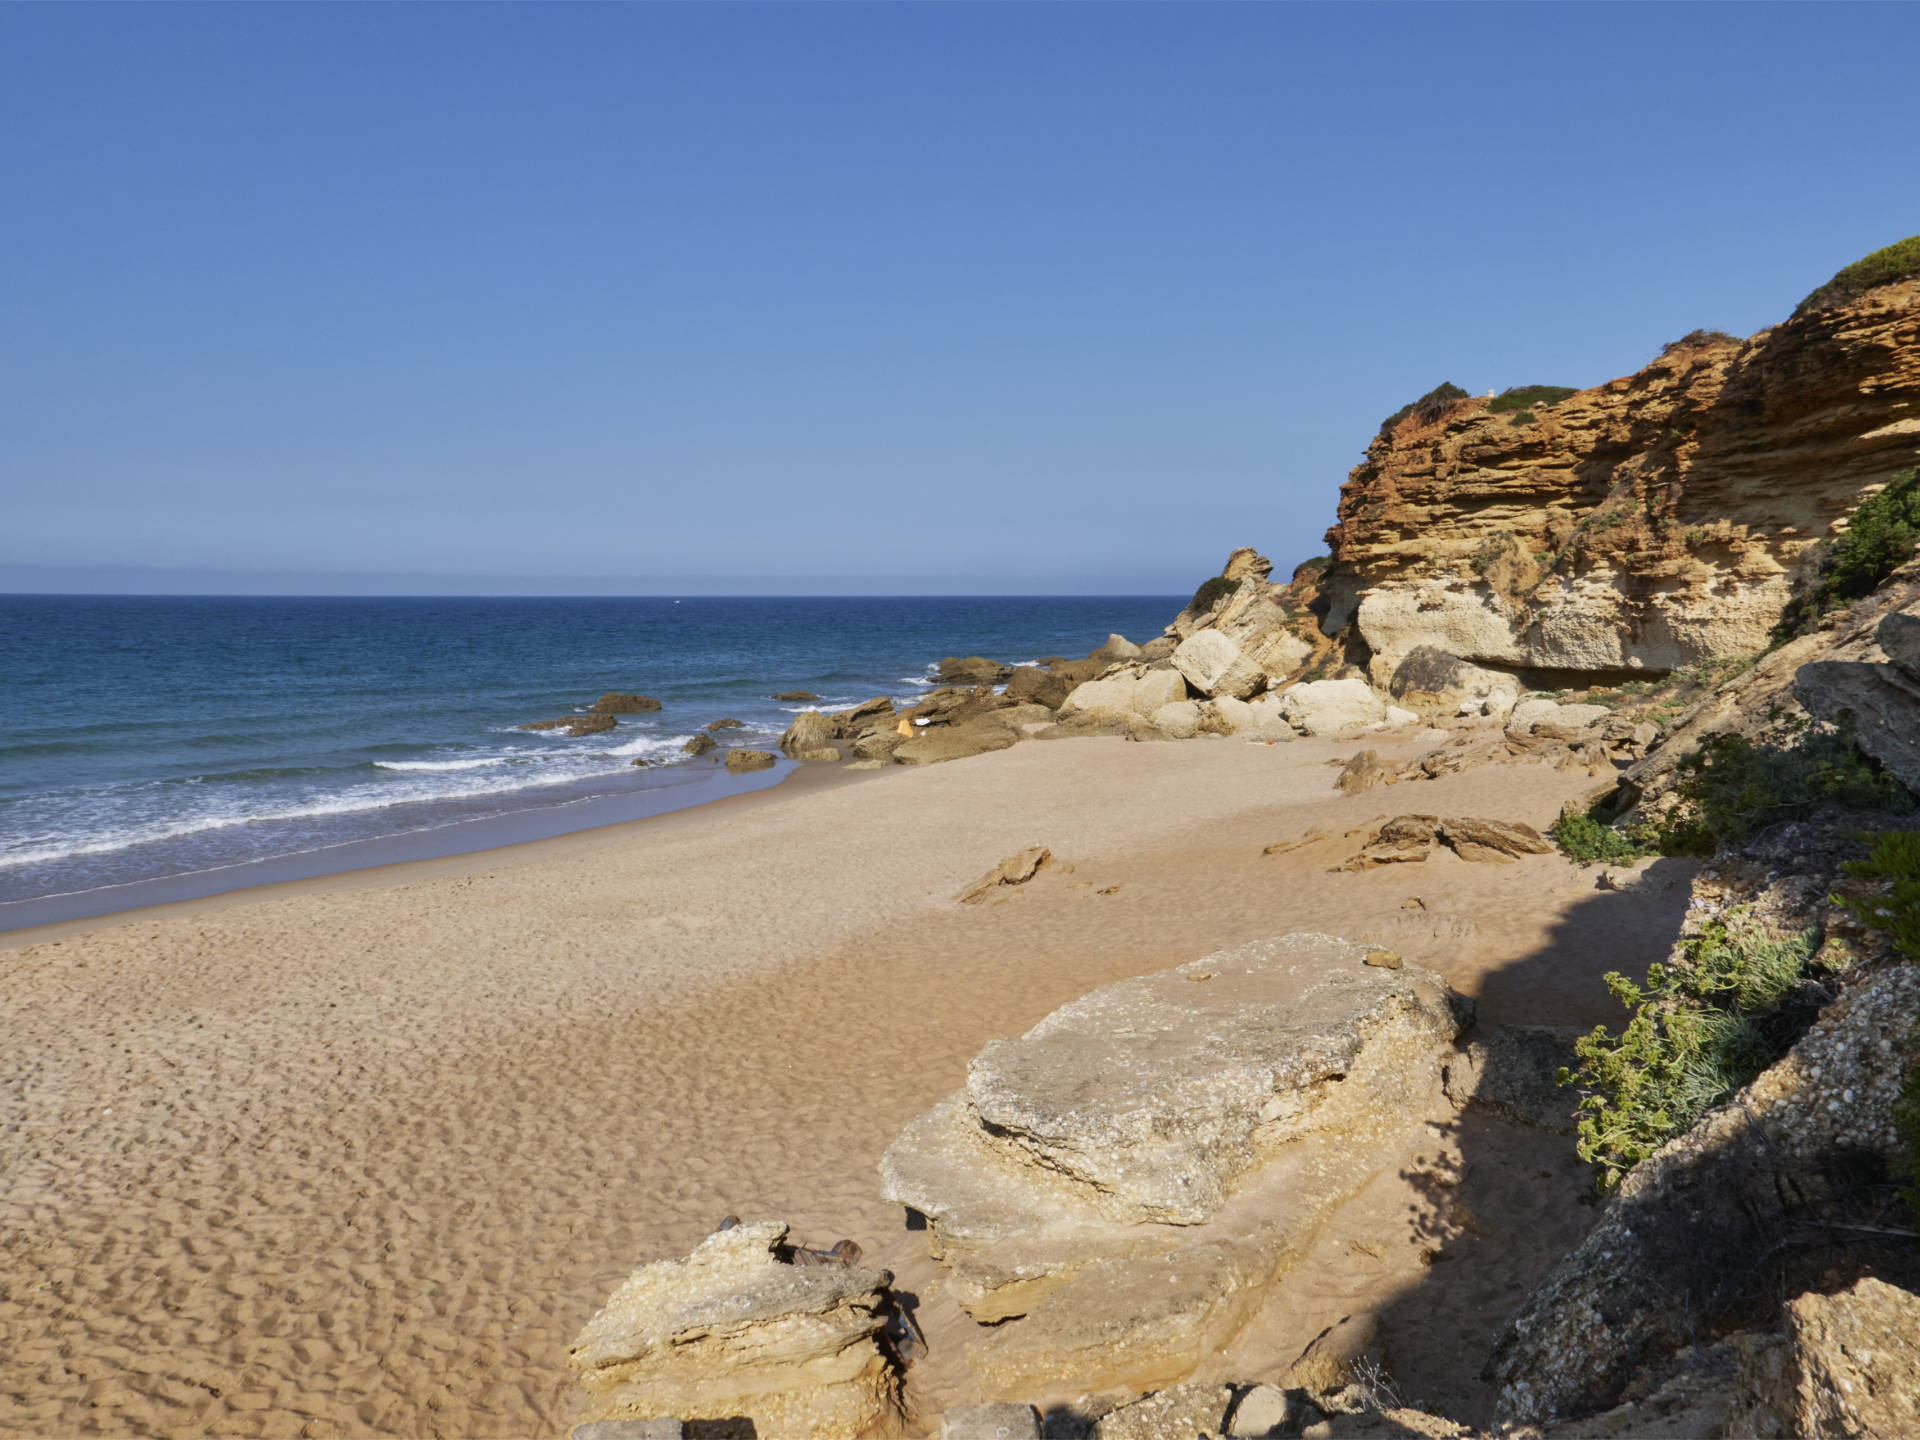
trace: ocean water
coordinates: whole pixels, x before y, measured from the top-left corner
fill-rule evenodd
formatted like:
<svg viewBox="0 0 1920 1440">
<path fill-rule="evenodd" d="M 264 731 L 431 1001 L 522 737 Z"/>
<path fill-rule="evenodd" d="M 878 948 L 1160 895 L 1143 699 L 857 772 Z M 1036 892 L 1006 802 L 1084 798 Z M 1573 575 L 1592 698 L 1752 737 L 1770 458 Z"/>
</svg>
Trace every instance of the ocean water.
<svg viewBox="0 0 1920 1440">
<path fill-rule="evenodd" d="M 727 716 L 746 723 L 718 738 L 767 745 L 803 706 L 772 700 L 774 691 L 809 689 L 825 708 L 925 692 L 930 665 L 946 654 L 987 654 L 1014 664 L 1052 654 L 1084 655 L 1114 630 L 1142 640 L 1158 633 L 1184 597 L 654 599 L 94 597 L 0 596 L 0 926 L 46 918 L 43 908 L 19 903 L 174 877 L 230 874 L 242 885 L 271 857 L 305 856 L 307 874 L 328 870 L 327 853 L 364 854 L 367 840 L 438 833 L 442 852 L 500 842 L 501 830 L 469 823 L 521 815 L 549 834 L 764 785 L 771 776 L 730 778 L 679 747 L 710 721 Z M 620 716 L 614 732 L 576 739 L 516 726 L 574 712 L 606 691 L 636 691 L 662 700 L 661 712 Z"/>
</svg>

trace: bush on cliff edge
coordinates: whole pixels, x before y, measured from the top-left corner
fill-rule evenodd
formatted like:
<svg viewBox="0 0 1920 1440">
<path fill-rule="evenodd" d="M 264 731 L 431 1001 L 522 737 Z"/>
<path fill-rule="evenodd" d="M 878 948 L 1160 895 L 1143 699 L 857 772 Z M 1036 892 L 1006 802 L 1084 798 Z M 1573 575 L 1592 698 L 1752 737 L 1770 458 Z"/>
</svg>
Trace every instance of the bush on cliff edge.
<svg viewBox="0 0 1920 1440">
<path fill-rule="evenodd" d="M 1814 547 L 1803 567 L 1801 580 L 1777 627 L 1777 638 L 1783 640 L 1810 629 L 1830 608 L 1868 595 L 1913 555 L 1920 538 L 1920 470 L 1910 470 L 1891 479 L 1884 488 L 1862 502 L 1852 514 L 1847 530 L 1839 537 Z"/>
<path fill-rule="evenodd" d="M 1807 296 L 1795 310 L 1795 316 L 1817 310 L 1844 304 L 1871 289 L 1920 276 L 1920 234 L 1901 240 L 1874 252 L 1844 268 L 1825 284 Z"/>
<path fill-rule="evenodd" d="M 1416 400 L 1402 407 L 1383 421 L 1379 431 L 1382 436 L 1390 435 L 1400 423 L 1410 416 L 1416 416 L 1422 424 L 1429 424 L 1441 418 L 1454 403 L 1471 398 L 1468 392 L 1450 382 L 1444 382 Z"/>
</svg>

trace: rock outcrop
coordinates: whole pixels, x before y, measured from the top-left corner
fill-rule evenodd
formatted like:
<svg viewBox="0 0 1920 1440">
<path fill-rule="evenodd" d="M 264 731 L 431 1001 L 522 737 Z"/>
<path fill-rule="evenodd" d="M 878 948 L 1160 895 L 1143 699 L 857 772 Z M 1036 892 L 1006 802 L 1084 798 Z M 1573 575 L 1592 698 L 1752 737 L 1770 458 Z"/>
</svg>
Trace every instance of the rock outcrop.
<svg viewBox="0 0 1920 1440">
<path fill-rule="evenodd" d="M 1920 1429 L 1920 1297 L 1870 1276 L 1835 1294 L 1806 1293 L 1786 1305 L 1783 1332 L 1778 1336 L 1746 1336 L 1739 1354 L 1738 1400 L 1725 1432 L 1734 1436 L 1908 1436 Z"/>
<path fill-rule="evenodd" d="M 1177 670 L 1146 669 L 1138 672 L 1127 671 L 1111 677 L 1088 681 L 1075 687 L 1058 709 L 1063 720 L 1077 712 L 1100 714 L 1131 714 L 1147 720 L 1163 705 L 1188 698 L 1186 682 Z"/>
<path fill-rule="evenodd" d="M 900 1371 L 884 1336 L 892 1305 L 890 1272 L 847 1264 L 807 1264 L 787 1241 L 788 1225 L 762 1220 L 721 1230 L 704 1240 L 686 1259 L 642 1265 L 625 1281 L 573 1342 L 568 1358 L 591 1398 L 589 1422 L 667 1418 L 682 1420 L 750 1420 L 761 1436 L 807 1436 L 822 1440 L 865 1440 L 900 1419 Z"/>
<path fill-rule="evenodd" d="M 576 738 L 613 731 L 618 723 L 610 713 L 584 713 L 522 724 L 517 728 L 527 731 L 544 731 L 561 730 L 571 737 Z"/>
<path fill-rule="evenodd" d="M 1365 680 L 1350 678 L 1299 683 L 1286 690 L 1280 698 L 1280 715 L 1298 731 L 1309 736 L 1330 735 L 1383 722 L 1387 719 L 1387 705 Z"/>
<path fill-rule="evenodd" d="M 840 737 L 839 728 L 832 719 L 817 710 L 809 709 L 798 715 L 782 736 L 778 743 L 781 751 L 791 756 L 828 746 Z"/>
<path fill-rule="evenodd" d="M 1864 751 L 1875 758 L 1910 790 L 1920 795 L 1920 597 L 1903 608 L 1884 615 L 1868 633 L 1844 638 L 1829 658 L 1804 664 L 1795 672 L 1793 694 L 1809 712 L 1821 719 L 1844 726 Z"/>
<path fill-rule="evenodd" d="M 595 701 L 589 709 L 595 714 L 610 714 L 643 713 L 662 710 L 662 702 L 654 698 L 627 692 L 608 692 Z"/>
<path fill-rule="evenodd" d="M 1530 410 L 1496 412 L 1486 400 L 1461 400 L 1384 428 L 1343 488 L 1326 581 L 1324 630 L 1330 635 L 1353 623 L 1380 684 L 1423 645 L 1481 665 L 1602 674 L 1627 670 L 1663 671 L 1705 660 L 1760 652 L 1788 602 L 1792 572 L 1804 549 L 1833 532 L 1865 494 L 1913 465 L 1920 450 L 1920 280 L 1870 290 L 1847 304 L 1804 312 L 1745 341 L 1699 334 L 1675 345 L 1638 373 Z"/>
<path fill-rule="evenodd" d="M 725 768 L 731 773 L 741 773 L 769 769 L 775 765 L 777 757 L 773 752 L 747 747 L 740 747 L 727 750 L 724 759 Z"/>
<path fill-rule="evenodd" d="M 1207 584 L 1167 629 L 1167 638 L 1183 643 L 1202 633 L 1213 632 L 1232 642 L 1237 652 L 1265 675 L 1271 684 L 1292 677 L 1313 653 L 1314 645 L 1303 632 L 1311 632 L 1312 622 L 1308 612 L 1290 603 L 1293 598 L 1288 588 L 1270 584 L 1271 564 L 1250 548 L 1242 547 L 1231 554 L 1220 578 Z"/>
<path fill-rule="evenodd" d="M 1637 1364 L 1660 1349 L 1688 1343 L 1716 1296 L 1786 1232 L 1790 1201 L 1822 1189 L 1814 1174 L 1840 1156 L 1892 1158 L 1899 1143 L 1892 1117 L 1911 1058 L 1913 1016 L 1920 1011 L 1920 967 L 1900 966 L 1847 991 L 1776 1066 L 1630 1171 L 1600 1224 L 1528 1299 L 1506 1328 L 1489 1365 L 1489 1377 L 1501 1386 L 1504 1411 L 1515 1421 L 1542 1421 L 1606 1408 L 1616 1402 Z"/>
<path fill-rule="evenodd" d="M 1034 845 L 1007 857 L 984 875 L 964 888 L 954 897 L 961 904 L 977 904 L 985 902 L 1006 889 L 1026 884 L 1043 871 L 1065 868 L 1055 861 L 1049 848 L 1042 845 Z"/>
<path fill-rule="evenodd" d="M 935 678 L 941 685 L 997 685 L 1003 683 L 1010 677 L 1013 667 L 981 656 L 958 657 L 948 656 L 939 661 Z"/>
<path fill-rule="evenodd" d="M 1294 1262 L 1327 1213 L 1391 1160 L 1442 1097 L 1440 1075 L 1468 1006 L 1429 971 L 1369 967 L 1364 946 L 1322 935 L 1294 935 L 1225 951 L 1174 969 L 1108 986 L 1058 1010 L 1021 1038 L 992 1042 L 970 1065 L 966 1087 L 912 1123 L 882 1159 L 884 1194 L 927 1217 L 929 1250 L 949 1268 L 948 1290 L 977 1320 L 1008 1320 L 971 1347 L 973 1372 L 992 1393 L 1016 1394 L 1069 1377 L 1084 1388 L 1117 1382 L 1142 1387 L 1182 1377 L 1237 1330 L 1267 1287 Z"/>
</svg>

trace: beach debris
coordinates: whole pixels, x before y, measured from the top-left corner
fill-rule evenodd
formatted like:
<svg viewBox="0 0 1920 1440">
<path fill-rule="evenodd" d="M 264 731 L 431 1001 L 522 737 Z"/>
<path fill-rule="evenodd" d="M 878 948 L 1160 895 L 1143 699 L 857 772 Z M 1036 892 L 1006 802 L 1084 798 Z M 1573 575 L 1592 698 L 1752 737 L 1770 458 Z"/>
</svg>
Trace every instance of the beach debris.
<svg viewBox="0 0 1920 1440">
<path fill-rule="evenodd" d="M 661 701 L 652 697 L 626 692 L 609 692 L 604 694 L 589 707 L 591 712 L 599 714 L 622 714 L 658 711 L 663 708 Z"/>
<path fill-rule="evenodd" d="M 610 713 L 580 713 L 549 720 L 530 722 L 520 725 L 519 729 L 527 731 L 540 731 L 563 730 L 571 737 L 577 738 L 607 732 L 616 728 L 617 722 Z"/>
<path fill-rule="evenodd" d="M 724 717 L 711 722 L 704 728 L 709 732 L 716 732 L 728 729 L 742 729 L 747 728 L 745 722 L 733 717 Z"/>
<path fill-rule="evenodd" d="M 1408 963 L 1395 972 L 1362 965 L 1367 947 L 1328 935 L 1302 934 L 1255 942 L 1174 969 L 1105 986 L 1054 1012 L 1020 1038 L 993 1040 L 969 1065 L 965 1086 L 908 1125 L 881 1161 L 883 1195 L 925 1216 L 929 1250 L 947 1269 L 946 1290 L 976 1320 L 993 1326 L 971 1343 L 968 1368 L 987 1393 L 1031 1393 L 1065 1374 L 1091 1389 L 1146 1388 L 1190 1369 L 1226 1345 L 1284 1276 L 1330 1213 L 1396 1159 L 1425 1118 L 1454 1115 L 1440 1085 L 1471 1006 L 1435 974 Z"/>
<path fill-rule="evenodd" d="M 775 765 L 778 757 L 772 752 L 753 748 L 740 747 L 727 750 L 724 763 L 730 773 L 739 773 L 769 769 Z"/>
<path fill-rule="evenodd" d="M 778 701 L 793 703 L 815 702 L 823 698 L 812 692 L 804 690 L 791 690 L 783 692 L 779 692 L 770 697 Z"/>
<path fill-rule="evenodd" d="M 857 1249 L 817 1251 L 789 1243 L 789 1225 L 762 1219 L 717 1230 L 684 1259 L 645 1264 L 636 1269 L 578 1335 L 567 1357 L 590 1397 L 589 1422 L 675 1417 L 684 1422 L 748 1419 L 761 1436 L 848 1440 L 882 1431 L 900 1422 L 901 1370 L 884 1334 L 894 1307 L 890 1272 L 857 1264 Z"/>
<path fill-rule="evenodd" d="M 1302 836 L 1293 840 L 1277 842 L 1263 847 L 1262 854 L 1268 856 L 1282 854 L 1299 849 L 1328 837 L 1323 827 L 1313 826 Z"/>
<path fill-rule="evenodd" d="M 1043 845 L 1033 845 L 1006 858 L 980 878 L 966 887 L 954 897 L 961 904 L 978 904 L 990 898 L 999 890 L 1024 884 L 1045 870 L 1062 868 L 1054 861 L 1050 849 Z"/>
<path fill-rule="evenodd" d="M 684 753 L 695 756 L 704 754 L 717 748 L 717 742 L 706 732 L 698 732 L 686 741 L 681 748 Z"/>
</svg>

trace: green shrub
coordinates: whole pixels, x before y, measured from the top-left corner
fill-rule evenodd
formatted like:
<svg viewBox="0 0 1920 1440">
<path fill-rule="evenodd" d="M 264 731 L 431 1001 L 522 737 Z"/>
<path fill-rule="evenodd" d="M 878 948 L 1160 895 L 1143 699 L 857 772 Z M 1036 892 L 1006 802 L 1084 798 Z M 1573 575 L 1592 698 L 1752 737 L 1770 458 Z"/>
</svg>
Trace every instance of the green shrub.
<svg viewBox="0 0 1920 1440">
<path fill-rule="evenodd" d="M 1617 829 L 1590 811 L 1584 814 L 1565 813 L 1550 827 L 1549 835 L 1567 857 L 1577 863 L 1627 864 L 1657 851 L 1639 836 Z"/>
<path fill-rule="evenodd" d="M 1532 424 L 1537 421 L 1537 417 L 1533 411 L 1524 409 L 1513 412 L 1510 417 L 1508 423 L 1510 427 L 1517 427 Z"/>
<path fill-rule="evenodd" d="M 1455 402 L 1471 398 L 1465 390 L 1449 382 L 1443 383 L 1390 415 L 1381 425 L 1380 435 L 1390 435 L 1408 416 L 1416 416 L 1422 424 L 1432 423 L 1442 417 Z"/>
<path fill-rule="evenodd" d="M 1697 348 L 1709 345 L 1728 343 L 1739 343 L 1738 337 L 1721 330 L 1697 329 L 1665 345 L 1660 352 L 1663 357 L 1680 350 Z"/>
<path fill-rule="evenodd" d="M 1795 315 L 1843 304 L 1874 288 L 1920 276 L 1920 235 L 1915 235 L 1876 251 L 1844 268 L 1824 285 L 1806 297 L 1796 309 Z"/>
<path fill-rule="evenodd" d="M 1874 836 L 1866 859 L 1847 863 L 1843 868 L 1858 878 L 1888 882 L 1884 891 L 1866 897 L 1842 899 L 1841 904 L 1857 921 L 1888 934 L 1896 950 L 1908 959 L 1920 961 L 1920 833 L 1899 830 Z M 1902 1198 L 1912 1216 L 1920 1221 L 1920 1069 L 1909 1073 L 1893 1112 L 1897 1143 L 1892 1169 L 1902 1184 Z M 1910 1039 L 1910 1049 L 1920 1053 L 1920 1030 Z"/>
<path fill-rule="evenodd" d="M 1491 401 L 1488 408 L 1493 413 L 1528 410 L 1533 406 L 1549 407 L 1577 393 L 1577 388 L 1551 385 L 1532 385 L 1509 388 Z"/>
<path fill-rule="evenodd" d="M 1912 809 L 1912 801 L 1903 787 L 1889 776 L 1848 737 L 1827 729 L 1810 732 L 1795 746 L 1758 746 L 1738 735 L 1717 735 L 1681 763 L 1684 772 L 1677 788 L 1683 802 L 1657 836 L 1662 853 L 1710 855 L 1723 846 L 1740 846 L 1769 825 L 1803 818 L 1824 802 L 1901 814 Z"/>
<path fill-rule="evenodd" d="M 1615 1188 L 1627 1171 L 1747 1083 L 1782 1054 L 1794 1038 L 1768 1022 L 1802 980 L 1818 944 L 1816 931 L 1783 940 L 1772 937 L 1737 909 L 1712 920 L 1698 936 L 1682 941 L 1676 963 L 1650 965 L 1644 988 L 1613 972 L 1604 981 L 1632 1016 L 1618 1036 L 1601 1026 L 1575 1043 L 1578 1066 L 1558 1072 L 1559 1082 L 1582 1089 L 1577 1150 L 1582 1159 L 1601 1166 L 1600 1187 Z"/>
<path fill-rule="evenodd" d="M 1209 611 L 1221 598 L 1236 593 L 1241 587 L 1241 581 L 1223 576 L 1216 576 L 1207 580 L 1196 590 L 1188 608 L 1195 611 Z"/>
<path fill-rule="evenodd" d="M 1813 547 L 1804 562 L 1796 593 L 1785 610 L 1775 632 L 1776 644 L 1811 629 L 1828 610 L 1871 593 L 1897 568 L 1911 558 L 1920 539 L 1920 471 L 1909 471 L 1894 477 L 1882 490 L 1864 500 L 1855 510 L 1843 535 Z"/>
</svg>

